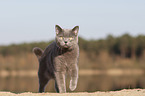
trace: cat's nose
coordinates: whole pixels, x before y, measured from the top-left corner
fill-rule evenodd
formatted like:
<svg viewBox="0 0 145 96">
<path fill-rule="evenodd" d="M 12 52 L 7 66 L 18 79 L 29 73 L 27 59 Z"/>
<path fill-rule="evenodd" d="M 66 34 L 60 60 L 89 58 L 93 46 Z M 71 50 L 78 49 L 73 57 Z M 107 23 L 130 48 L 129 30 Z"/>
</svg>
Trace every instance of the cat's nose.
<svg viewBox="0 0 145 96">
<path fill-rule="evenodd" d="M 67 41 L 64 41 L 65 44 L 67 44 Z"/>
</svg>

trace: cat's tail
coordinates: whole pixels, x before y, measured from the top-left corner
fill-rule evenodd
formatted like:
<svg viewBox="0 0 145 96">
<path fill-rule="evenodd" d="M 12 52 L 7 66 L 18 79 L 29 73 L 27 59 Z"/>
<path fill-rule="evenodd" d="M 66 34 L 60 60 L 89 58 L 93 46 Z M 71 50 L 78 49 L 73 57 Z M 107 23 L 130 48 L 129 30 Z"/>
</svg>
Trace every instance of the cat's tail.
<svg viewBox="0 0 145 96">
<path fill-rule="evenodd" d="M 38 61 L 41 57 L 44 51 L 40 48 L 36 47 L 35 48 L 34 46 L 33 51 L 37 57 L 38 59 Z"/>
</svg>

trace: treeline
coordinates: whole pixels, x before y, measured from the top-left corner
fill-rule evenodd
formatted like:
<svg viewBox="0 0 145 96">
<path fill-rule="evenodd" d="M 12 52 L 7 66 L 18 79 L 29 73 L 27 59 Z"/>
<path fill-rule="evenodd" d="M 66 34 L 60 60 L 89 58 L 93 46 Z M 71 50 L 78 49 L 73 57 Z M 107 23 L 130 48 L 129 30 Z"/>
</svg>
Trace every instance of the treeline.
<svg viewBox="0 0 145 96">
<path fill-rule="evenodd" d="M 125 34 L 119 37 L 113 37 L 112 35 L 108 35 L 106 39 L 94 40 L 89 40 L 89 41 L 82 38 L 80 38 L 80 42 L 79 44 L 81 49 L 85 50 L 85 51 L 90 53 L 91 52 L 96 53 L 94 54 L 98 54 L 102 51 L 108 52 L 111 55 L 117 55 L 122 57 L 123 58 L 134 58 L 138 57 L 137 58 L 142 56 L 143 54 L 144 56 L 145 50 L 145 35 L 140 35 L 136 37 L 134 37 L 128 34 Z"/>
<path fill-rule="evenodd" d="M 125 34 L 119 37 L 113 37 L 112 35 L 108 35 L 107 38 L 98 40 L 87 40 L 83 38 L 79 37 L 79 42 L 80 50 L 83 50 L 89 54 L 92 53 L 97 55 L 98 54 L 103 51 L 107 52 L 111 55 L 119 56 L 123 58 L 138 58 L 145 54 L 145 35 L 141 35 L 134 37 L 128 34 Z M 7 46 L 0 46 L 0 53 L 2 56 L 13 55 L 18 55 L 22 53 L 28 53 L 32 52 L 32 49 L 37 46 L 43 49 L 45 49 L 52 41 L 48 42 L 30 43 L 17 44 L 19 45 L 14 44 Z"/>
<path fill-rule="evenodd" d="M 0 53 L 2 56 L 15 55 L 19 55 L 25 53 L 29 53 L 33 51 L 31 50 L 35 47 L 39 47 L 43 49 L 51 43 L 52 41 L 48 42 L 40 42 L 28 43 L 16 44 L 12 44 L 8 46 L 0 46 Z"/>
</svg>

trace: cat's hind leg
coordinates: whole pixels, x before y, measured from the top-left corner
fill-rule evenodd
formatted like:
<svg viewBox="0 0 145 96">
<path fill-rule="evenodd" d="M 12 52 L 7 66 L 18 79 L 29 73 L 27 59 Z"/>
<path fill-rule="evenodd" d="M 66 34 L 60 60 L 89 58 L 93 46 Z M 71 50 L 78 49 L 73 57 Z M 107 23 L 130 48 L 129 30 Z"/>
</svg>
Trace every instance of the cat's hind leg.
<svg viewBox="0 0 145 96">
<path fill-rule="evenodd" d="M 57 93 L 59 93 L 59 89 L 56 81 L 55 79 L 55 89 Z"/>
<path fill-rule="evenodd" d="M 45 87 L 48 82 L 50 79 L 43 77 L 39 76 L 39 92 L 41 93 L 45 91 Z"/>
</svg>

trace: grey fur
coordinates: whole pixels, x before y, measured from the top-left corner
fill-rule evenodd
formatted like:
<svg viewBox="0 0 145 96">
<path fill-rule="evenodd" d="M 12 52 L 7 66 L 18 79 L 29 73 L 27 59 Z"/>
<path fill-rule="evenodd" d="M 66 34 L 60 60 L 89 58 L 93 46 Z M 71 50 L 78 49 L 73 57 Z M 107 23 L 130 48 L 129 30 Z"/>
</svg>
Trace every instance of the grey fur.
<svg viewBox="0 0 145 96">
<path fill-rule="evenodd" d="M 33 47 L 33 52 L 34 52 L 38 59 L 39 60 L 40 59 L 42 54 L 43 54 L 43 50 L 37 47 L 35 47 L 34 49 Z"/>
<path fill-rule="evenodd" d="M 77 26 L 72 29 L 62 29 L 60 26 L 56 25 L 55 28 L 56 32 L 56 36 L 55 41 L 48 46 L 44 51 L 36 46 L 33 50 L 35 54 L 38 58 L 39 62 L 39 69 L 38 73 L 39 81 L 39 92 L 44 92 L 45 87 L 48 82 L 50 79 L 54 79 L 55 81 L 55 87 L 56 91 L 61 93 L 65 93 L 66 91 L 65 77 L 66 73 L 70 75 L 71 79 L 69 89 L 73 91 L 77 87 L 78 75 L 78 63 L 79 55 L 78 38 L 78 33 L 79 27 Z"/>
</svg>

